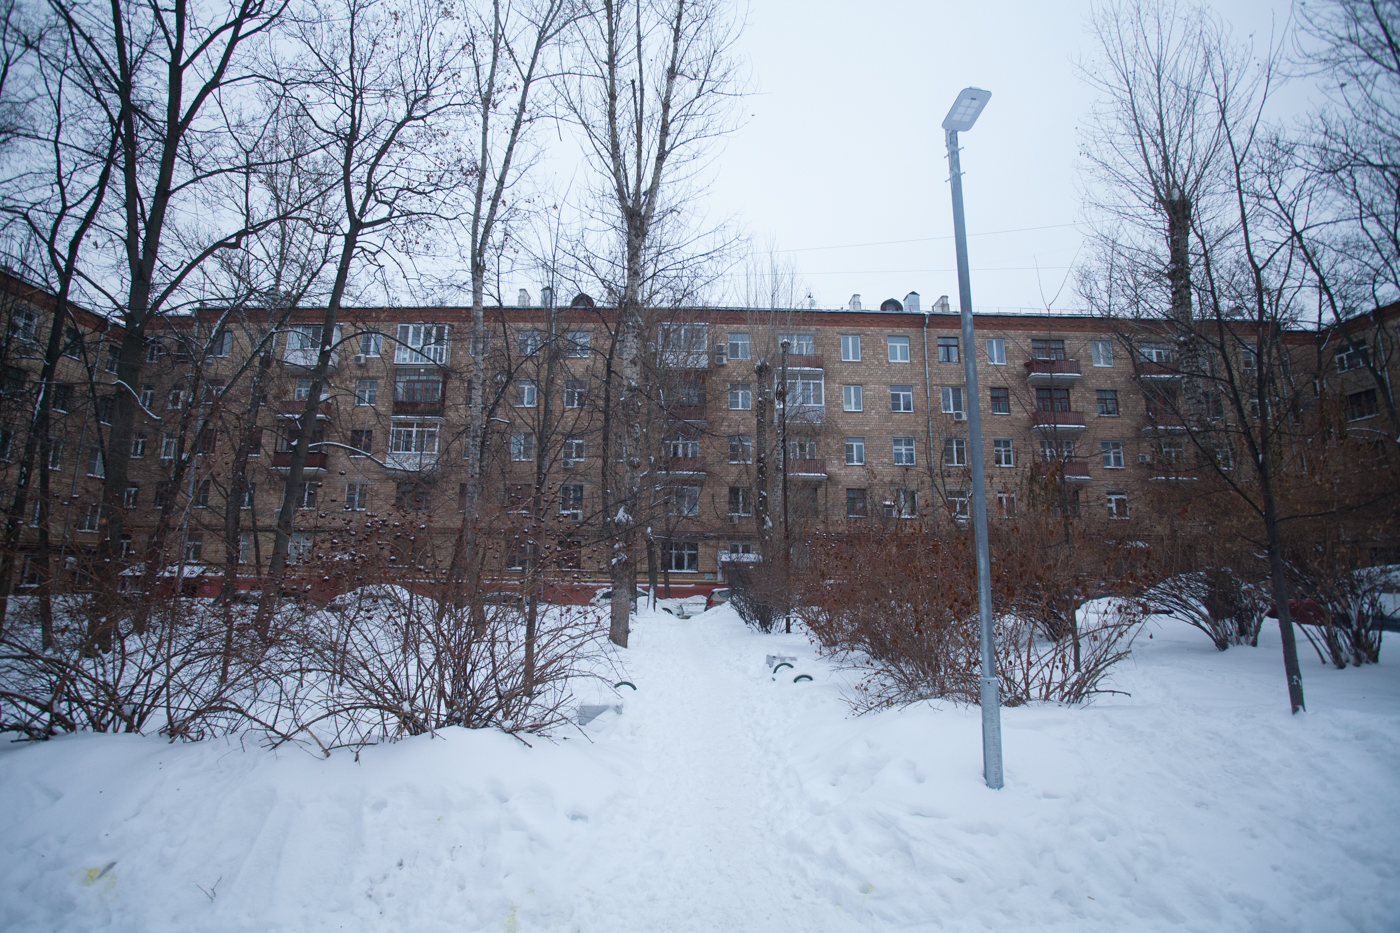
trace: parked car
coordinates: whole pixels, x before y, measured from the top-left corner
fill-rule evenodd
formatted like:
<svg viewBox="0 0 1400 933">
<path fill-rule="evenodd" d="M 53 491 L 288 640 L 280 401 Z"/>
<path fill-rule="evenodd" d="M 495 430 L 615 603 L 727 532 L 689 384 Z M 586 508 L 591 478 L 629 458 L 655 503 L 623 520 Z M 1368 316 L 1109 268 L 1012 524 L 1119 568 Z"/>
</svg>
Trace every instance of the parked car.
<svg viewBox="0 0 1400 933">
<path fill-rule="evenodd" d="M 728 602 L 730 598 L 730 589 L 726 587 L 711 590 L 706 599 L 705 609 L 708 610 L 714 607 Z"/>
<path fill-rule="evenodd" d="M 598 590 L 589 602 L 593 605 L 598 606 L 611 605 L 613 591 L 611 587 L 605 587 Z M 649 595 L 646 589 L 638 586 L 633 593 L 632 602 L 634 606 L 640 601 L 648 599 Z"/>
</svg>

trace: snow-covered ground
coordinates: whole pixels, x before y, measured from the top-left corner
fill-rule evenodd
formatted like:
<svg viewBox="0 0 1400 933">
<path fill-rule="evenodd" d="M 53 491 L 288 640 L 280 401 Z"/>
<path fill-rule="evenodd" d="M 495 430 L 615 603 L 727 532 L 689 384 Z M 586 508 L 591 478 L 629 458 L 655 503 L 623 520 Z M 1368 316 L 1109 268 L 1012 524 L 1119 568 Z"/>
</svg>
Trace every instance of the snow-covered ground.
<svg viewBox="0 0 1400 933">
<path fill-rule="evenodd" d="M 1114 679 L 1131 697 L 1109 696 L 1086 708 L 1035 707 L 1005 710 L 1006 789 L 993 793 L 981 784 L 979 711 L 930 704 L 852 719 L 841 696 L 849 677 L 819 660 L 804 637 L 752 634 L 724 607 L 687 620 L 651 612 L 636 621 L 621 714 L 608 713 L 567 739 L 520 741 L 500 733 L 459 730 L 323 759 L 298 750 L 266 751 L 223 741 L 172 745 L 157 738 L 81 735 L 0 750 L 0 926 L 6 930 L 259 931 L 646 931 L 1040 930 L 1363 931 L 1400 929 L 1400 671 L 1389 645 L 1380 666 L 1340 672 L 1305 662 L 1308 714 L 1289 717 L 1276 629 L 1267 628 L 1260 647 L 1215 652 L 1201 633 L 1163 619 Z M 795 655 L 795 669 L 770 674 L 767 654 Z"/>
</svg>

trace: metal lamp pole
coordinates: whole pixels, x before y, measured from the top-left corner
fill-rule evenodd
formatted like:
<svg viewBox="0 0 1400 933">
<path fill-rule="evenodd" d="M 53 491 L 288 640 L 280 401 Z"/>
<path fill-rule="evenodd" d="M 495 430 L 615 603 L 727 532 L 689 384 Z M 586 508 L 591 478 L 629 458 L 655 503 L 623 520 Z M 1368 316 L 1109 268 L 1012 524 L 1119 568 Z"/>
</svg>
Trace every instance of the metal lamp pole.
<svg viewBox="0 0 1400 933">
<path fill-rule="evenodd" d="M 781 487 L 782 496 L 785 588 L 790 590 L 790 565 L 791 561 L 789 527 L 788 480 L 788 449 L 786 445 L 787 438 L 788 396 L 787 373 L 788 356 L 791 345 L 790 340 L 782 340 L 780 344 L 781 354 L 781 385 L 777 393 L 782 402 L 781 433 L 781 454 L 779 460 L 782 466 Z M 785 615 L 785 633 L 791 634 L 791 615 L 789 610 Z"/>
<path fill-rule="evenodd" d="M 969 270 L 958 142 L 958 133 L 972 128 L 990 96 L 990 91 L 967 87 L 961 92 L 942 124 L 946 137 L 952 196 L 968 418 L 971 474 L 973 485 L 973 515 L 975 535 L 981 641 L 981 665 L 980 694 L 983 736 L 984 776 L 988 788 L 999 789 L 1003 786 L 1003 766 L 998 684 L 995 659 L 995 638 L 992 616 L 984 463 Z"/>
</svg>

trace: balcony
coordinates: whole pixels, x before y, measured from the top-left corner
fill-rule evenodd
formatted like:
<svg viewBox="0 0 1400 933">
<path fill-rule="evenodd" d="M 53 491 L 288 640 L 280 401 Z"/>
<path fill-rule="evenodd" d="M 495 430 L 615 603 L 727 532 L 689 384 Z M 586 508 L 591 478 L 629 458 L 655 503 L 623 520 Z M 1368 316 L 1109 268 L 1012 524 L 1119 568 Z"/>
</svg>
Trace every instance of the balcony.
<svg viewBox="0 0 1400 933">
<path fill-rule="evenodd" d="M 787 413 L 787 422 L 788 426 L 799 425 L 812 425 L 825 423 L 826 406 L 806 403 L 793 405 Z M 780 402 L 774 405 L 774 423 L 778 425 L 782 421 L 783 406 Z"/>
<path fill-rule="evenodd" d="M 795 479 L 826 480 L 827 476 L 825 460 L 812 458 L 810 459 L 793 459 L 786 463 L 787 472 L 789 477 Z"/>
<path fill-rule="evenodd" d="M 317 474 L 327 471 L 329 455 L 325 451 L 317 452 L 307 452 L 303 474 Z M 289 470 L 291 465 L 292 451 L 274 452 L 271 467 L 275 470 Z"/>
<path fill-rule="evenodd" d="M 1140 359 L 1137 363 L 1137 374 L 1139 378 L 1153 381 L 1166 380 L 1180 380 L 1182 376 L 1181 372 L 1174 368 L 1174 364 L 1170 364 Z"/>
<path fill-rule="evenodd" d="M 441 398 L 434 401 L 418 400 L 401 400 L 396 398 L 393 403 L 392 414 L 396 416 L 441 417 L 443 413 L 443 402 Z"/>
<path fill-rule="evenodd" d="M 684 421 L 704 422 L 707 418 L 706 411 L 706 405 L 680 405 L 676 406 L 670 410 L 670 414 L 675 418 Z"/>
<path fill-rule="evenodd" d="M 277 417 L 287 419 L 299 419 L 305 411 L 305 401 L 287 401 L 279 403 Z M 316 420 L 321 421 L 330 421 L 332 416 L 333 404 L 330 399 L 323 398 L 317 407 Z"/>
<path fill-rule="evenodd" d="M 1154 413 L 1149 411 L 1142 430 L 1143 434 L 1172 434 L 1183 433 L 1187 431 L 1186 423 L 1179 415 L 1164 413 Z"/>
<path fill-rule="evenodd" d="M 1046 433 L 1055 433 L 1064 435 L 1077 434 L 1085 430 L 1086 424 L 1083 412 L 1061 411 L 1036 411 L 1032 412 L 1032 427 L 1036 430 Z"/>
<path fill-rule="evenodd" d="M 1057 461 L 1055 462 L 1037 462 L 1032 464 L 1032 475 L 1039 479 L 1056 479 L 1071 483 L 1080 483 L 1089 482 L 1091 478 L 1087 461 Z"/>
<path fill-rule="evenodd" d="M 316 366 L 320 351 L 319 347 L 299 348 L 287 347 L 284 351 L 283 362 L 289 367 L 305 370 L 311 370 Z M 329 360 L 328 369 L 333 370 L 337 368 L 338 362 L 338 351 L 333 350 Z"/>
<path fill-rule="evenodd" d="M 798 369 L 824 369 L 824 359 L 822 354 L 789 354 L 787 360 L 787 366 L 789 370 Z M 781 367 L 773 367 L 777 370 Z"/>
<path fill-rule="evenodd" d="M 707 471 L 707 462 L 701 457 L 673 457 L 662 460 L 659 467 L 660 472 L 676 474 L 697 474 L 704 475 Z"/>
<path fill-rule="evenodd" d="M 1083 376 L 1079 361 L 1070 359 L 1055 360 L 1045 359 L 1031 359 L 1023 363 L 1030 385 L 1070 385 Z"/>
<path fill-rule="evenodd" d="M 415 472 L 430 470 L 436 467 L 439 454 L 435 452 L 391 452 L 386 456 L 385 465 L 388 469 Z"/>
</svg>

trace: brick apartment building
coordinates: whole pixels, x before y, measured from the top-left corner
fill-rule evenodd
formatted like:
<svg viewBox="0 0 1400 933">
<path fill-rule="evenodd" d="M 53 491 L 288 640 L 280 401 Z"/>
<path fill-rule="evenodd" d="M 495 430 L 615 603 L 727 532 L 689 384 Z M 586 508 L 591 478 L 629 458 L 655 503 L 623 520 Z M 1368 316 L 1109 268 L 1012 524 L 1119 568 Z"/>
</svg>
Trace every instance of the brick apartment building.
<svg viewBox="0 0 1400 933">
<path fill-rule="evenodd" d="M 927 311 L 914 293 L 879 307 L 793 310 L 697 309 L 656 313 L 648 324 L 642 501 L 629 504 L 650 532 L 660 564 L 674 584 L 703 586 L 723 580 L 725 563 L 760 551 L 758 459 L 766 446 L 773 534 L 901 521 L 955 521 L 967 515 L 971 484 L 966 411 L 980 405 L 991 516 L 1049 501 L 1124 537 L 1149 537 L 1175 494 L 1201 476 L 1179 407 L 1160 404 L 1181 390 L 1173 339 L 1158 330 L 1128 330 L 1097 318 L 1056 315 L 977 315 L 975 346 L 963 346 L 958 317 L 942 298 Z M 363 308 L 341 314 L 335 358 L 317 412 L 291 546 L 294 561 L 345 549 L 348 529 L 367 516 L 392 518 L 404 527 L 404 560 L 442 572 L 460 526 L 470 393 L 484 388 L 488 406 L 484 501 L 493 572 L 505 580 L 535 562 L 582 581 L 607 579 L 601 484 L 614 314 L 581 294 L 566 307 L 541 307 L 522 293 L 518 307 L 488 308 L 485 378 L 473 380 L 468 308 Z M 251 579 L 267 563 L 299 416 L 305 407 L 320 336 L 320 310 L 298 311 L 275 329 L 266 310 L 207 309 L 170 322 L 148 343 L 125 507 L 135 551 L 164 513 L 171 537 L 165 553 L 192 566 L 223 564 L 234 510 L 240 575 Z M 1367 317 L 1366 350 L 1337 344 L 1346 333 L 1291 332 L 1284 339 L 1297 368 L 1322 366 L 1318 386 L 1336 374 L 1349 424 L 1381 426 L 1386 409 L 1369 368 L 1352 358 L 1364 351 L 1386 379 L 1394 376 L 1397 305 Z M 92 391 L 77 359 L 63 377 L 93 400 L 66 413 L 58 464 L 67 501 L 53 512 L 53 539 L 77 557 L 95 545 L 100 459 L 84 464 L 89 446 L 100 451 L 104 377 L 99 364 Z M 970 352 L 977 361 L 980 398 L 967 397 L 962 360 Z M 11 302 L 9 335 L 28 334 L 23 302 Z M 248 453 L 241 493 L 231 481 L 240 443 Z M 103 319 L 80 313 L 81 326 L 101 341 Z M 773 397 L 786 365 L 786 403 Z M 10 424 L 23 411 L 11 392 Z M 13 469 L 0 464 L 0 478 L 13 485 Z"/>
</svg>

